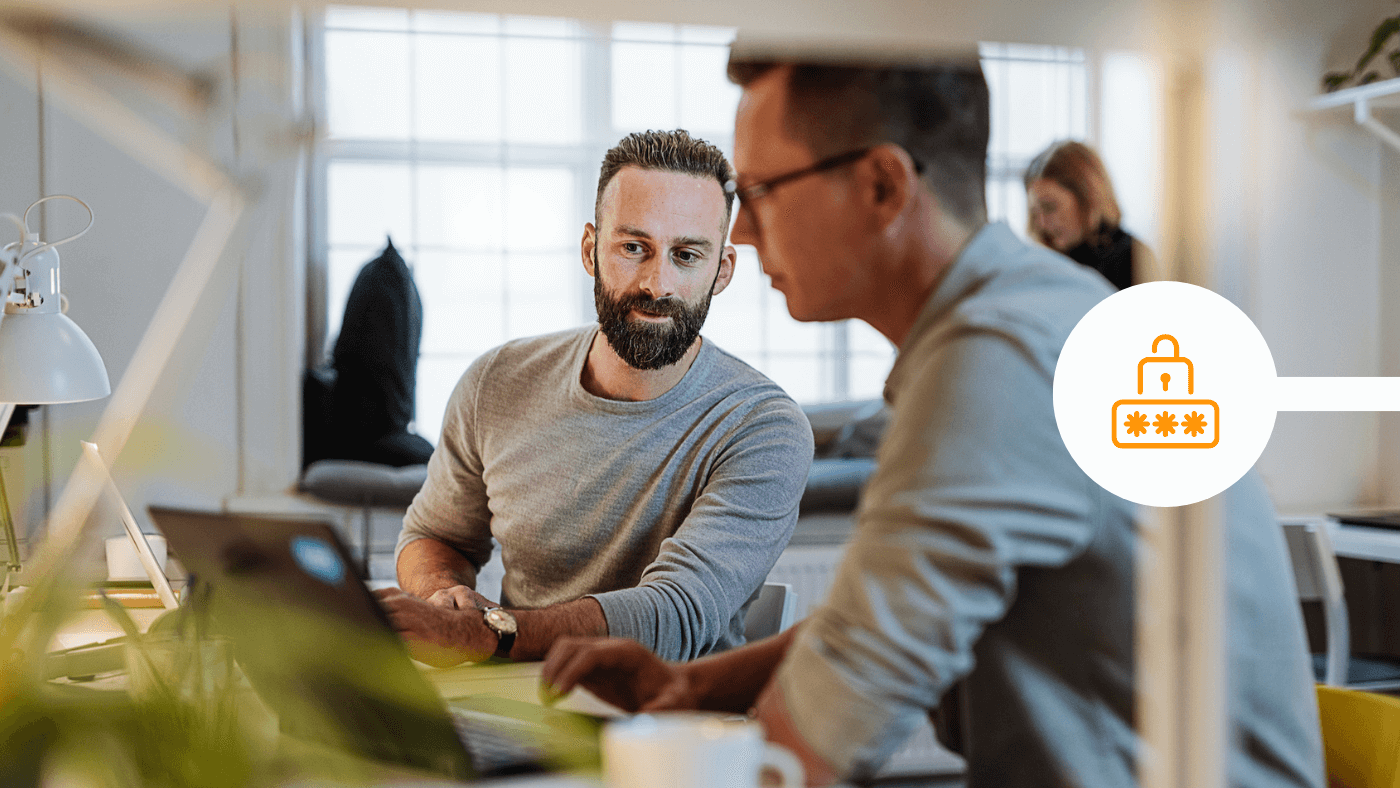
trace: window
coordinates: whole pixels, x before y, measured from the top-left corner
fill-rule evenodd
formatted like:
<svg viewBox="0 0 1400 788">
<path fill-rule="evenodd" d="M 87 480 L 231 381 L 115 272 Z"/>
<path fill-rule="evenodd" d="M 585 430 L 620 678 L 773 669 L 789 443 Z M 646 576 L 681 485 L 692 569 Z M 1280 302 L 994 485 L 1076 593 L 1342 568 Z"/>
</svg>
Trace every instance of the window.
<svg viewBox="0 0 1400 788">
<path fill-rule="evenodd" d="M 1026 235 L 1027 202 L 1022 177 L 1031 159 L 1055 141 L 1069 138 L 1083 140 L 1088 136 L 1088 74 L 1084 50 L 1060 47 L 989 43 L 982 43 L 979 50 L 990 93 L 990 136 L 988 148 L 987 198 L 989 219 L 1007 221 L 1019 234 Z"/>
<path fill-rule="evenodd" d="M 563 19 L 333 6 L 327 9 L 321 55 L 328 137 L 317 152 L 317 199 L 313 199 L 313 294 L 314 335 L 329 348 L 357 270 L 391 237 L 413 270 L 425 308 L 416 405 L 418 432 L 436 441 L 447 399 L 463 370 L 481 353 L 509 339 L 578 326 L 594 319 L 591 281 L 580 265 L 578 245 L 584 222 L 591 221 L 598 168 L 605 151 L 629 131 L 683 127 L 730 153 L 738 90 L 724 76 L 733 29 L 622 22 L 606 25 Z M 802 324 L 788 316 L 782 295 L 768 286 L 751 247 L 742 247 L 731 287 L 714 299 L 703 334 L 774 379 L 801 403 L 878 397 L 895 353 L 887 340 L 863 323 Z M 989 195 L 994 218 L 1010 216 L 1014 227 L 1025 226 L 1019 171 L 1046 133 L 1083 136 L 1084 53 L 1073 50 L 988 45 L 984 50 L 993 94 L 993 149 Z M 1047 87 L 1080 101 L 1062 114 Z M 1040 124 L 1008 136 L 1007 122 Z M 1042 108 L 1032 118 L 1027 95 Z"/>
</svg>

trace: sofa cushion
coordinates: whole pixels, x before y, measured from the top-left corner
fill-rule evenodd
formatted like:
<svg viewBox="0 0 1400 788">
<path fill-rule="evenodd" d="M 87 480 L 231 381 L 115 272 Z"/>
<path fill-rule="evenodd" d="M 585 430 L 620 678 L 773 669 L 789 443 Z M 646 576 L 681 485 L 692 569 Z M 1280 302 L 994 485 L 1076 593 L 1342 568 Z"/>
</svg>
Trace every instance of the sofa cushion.
<svg viewBox="0 0 1400 788">
<path fill-rule="evenodd" d="M 859 501 L 861 491 L 875 469 L 875 460 L 868 458 L 847 458 L 843 459 L 818 459 L 813 462 L 810 469 L 805 490 L 799 505 L 799 516 L 820 512 L 848 512 L 855 509 Z"/>
<path fill-rule="evenodd" d="M 881 399 L 863 400 L 817 404 L 802 406 L 813 431 L 815 448 L 814 456 L 818 458 L 873 456 L 888 417 L 887 407 Z"/>
<path fill-rule="evenodd" d="M 815 446 L 815 457 L 825 457 L 829 448 L 855 414 L 859 412 L 867 405 L 868 401 L 827 403 L 803 405 L 802 409 L 812 428 Z"/>
<path fill-rule="evenodd" d="M 889 418 L 889 408 L 882 400 L 871 400 L 863 403 L 863 407 L 853 413 L 828 446 L 824 457 L 833 459 L 846 458 L 874 458 Z"/>
</svg>

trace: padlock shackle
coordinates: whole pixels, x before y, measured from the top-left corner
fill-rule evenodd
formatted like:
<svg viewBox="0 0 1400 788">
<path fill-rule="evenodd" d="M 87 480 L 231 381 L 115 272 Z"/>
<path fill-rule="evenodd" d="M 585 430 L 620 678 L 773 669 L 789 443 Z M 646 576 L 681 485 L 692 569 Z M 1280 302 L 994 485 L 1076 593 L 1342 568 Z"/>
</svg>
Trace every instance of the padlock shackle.
<svg viewBox="0 0 1400 788">
<path fill-rule="evenodd" d="M 1173 346 L 1173 355 L 1169 357 L 1165 356 L 1150 356 L 1142 359 L 1138 365 L 1138 395 L 1143 394 L 1144 388 L 1143 374 L 1145 365 L 1150 362 L 1163 361 L 1179 361 L 1185 363 L 1187 370 L 1187 380 L 1188 394 L 1194 394 L 1194 368 L 1192 362 L 1188 359 L 1180 356 L 1178 342 L 1172 335 L 1164 334 L 1157 337 L 1152 344 L 1152 353 L 1156 353 L 1159 344 L 1164 340 L 1170 341 Z"/>
<path fill-rule="evenodd" d="M 1173 347 L 1173 353 L 1172 358 L 1180 357 L 1179 349 L 1179 345 L 1176 339 L 1172 335 L 1164 334 L 1157 337 L 1152 344 L 1152 353 L 1157 353 L 1158 344 L 1164 340 L 1170 341 Z"/>
</svg>

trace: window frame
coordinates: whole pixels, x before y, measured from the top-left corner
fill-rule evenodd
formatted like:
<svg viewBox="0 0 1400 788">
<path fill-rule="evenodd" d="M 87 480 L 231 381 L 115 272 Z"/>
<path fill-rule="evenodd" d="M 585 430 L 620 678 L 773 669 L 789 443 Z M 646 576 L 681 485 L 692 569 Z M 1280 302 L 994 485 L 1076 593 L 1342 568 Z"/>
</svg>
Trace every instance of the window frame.
<svg viewBox="0 0 1400 788">
<path fill-rule="evenodd" d="M 328 175 L 331 164 L 337 161 L 404 163 L 415 173 L 417 163 L 500 166 L 545 165 L 567 169 L 574 174 L 574 211 L 593 204 L 598 166 L 619 132 L 612 126 L 612 63 L 613 23 L 570 18 L 581 51 L 580 100 L 581 139 L 577 145 L 539 145 L 512 143 L 451 143 L 413 139 L 399 141 L 321 138 L 308 158 L 306 315 L 307 359 L 314 365 L 330 361 L 330 259 Z M 817 342 L 814 350 L 785 350 L 773 348 L 768 323 L 774 295 L 768 284 L 760 279 L 761 347 L 749 360 L 761 368 L 785 357 L 816 360 L 813 403 L 851 400 L 853 366 L 860 357 L 877 358 L 876 352 L 855 349 L 849 320 L 825 324 L 816 330 Z M 307 25 L 308 100 L 322 129 L 328 124 L 326 32 L 343 28 L 327 27 L 324 9 Z M 1084 138 L 1091 142 L 1097 137 L 1095 59 L 1091 49 L 1056 47 L 1056 59 L 1022 58 L 989 55 L 985 44 L 981 53 L 985 67 L 987 60 L 1027 60 L 1082 63 L 1084 79 Z M 998 215 L 991 204 L 993 182 L 1018 180 L 1029 160 L 1012 160 L 988 148 L 987 173 L 989 217 Z M 593 314 L 592 289 L 580 264 L 574 272 L 580 320 L 585 321 Z M 706 139 L 725 150 L 732 151 L 732 131 L 726 135 L 707 134 Z M 417 31 L 410 24 L 407 30 L 391 32 L 409 36 L 473 34 Z M 1015 230 L 1024 233 L 1024 217 L 1004 216 Z M 414 68 L 410 58 L 408 91 L 412 114 Z M 589 215 L 575 214 L 577 228 L 593 218 Z M 463 370 L 470 361 L 468 353 L 441 354 L 464 357 Z M 1069 61 L 1058 59 L 1069 52 Z M 894 348 L 887 357 L 892 364 Z"/>
</svg>

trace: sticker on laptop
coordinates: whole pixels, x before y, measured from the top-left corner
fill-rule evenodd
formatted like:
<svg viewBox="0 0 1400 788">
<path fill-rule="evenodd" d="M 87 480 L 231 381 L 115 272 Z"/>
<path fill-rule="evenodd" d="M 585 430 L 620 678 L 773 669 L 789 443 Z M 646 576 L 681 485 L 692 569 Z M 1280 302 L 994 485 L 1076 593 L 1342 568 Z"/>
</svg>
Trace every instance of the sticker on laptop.
<svg viewBox="0 0 1400 788">
<path fill-rule="evenodd" d="M 294 538 L 291 543 L 291 552 L 298 564 L 310 575 L 330 585 L 338 585 L 344 579 L 346 567 L 331 545 L 321 538 L 300 536 Z"/>
</svg>

